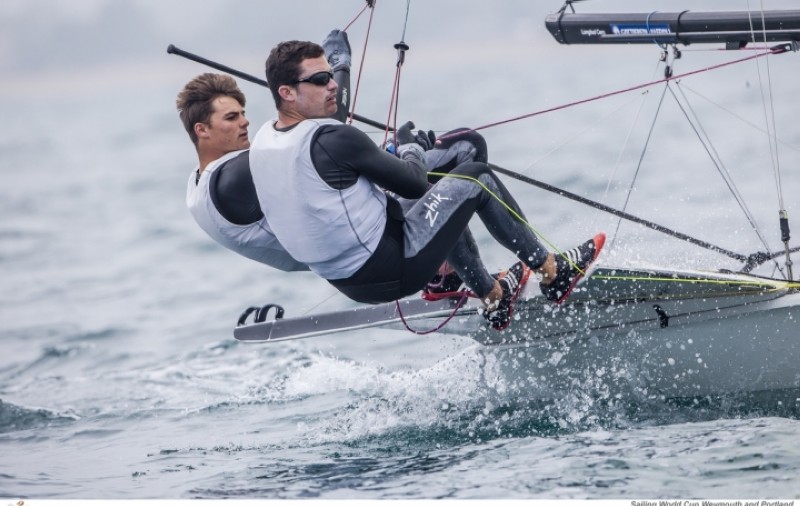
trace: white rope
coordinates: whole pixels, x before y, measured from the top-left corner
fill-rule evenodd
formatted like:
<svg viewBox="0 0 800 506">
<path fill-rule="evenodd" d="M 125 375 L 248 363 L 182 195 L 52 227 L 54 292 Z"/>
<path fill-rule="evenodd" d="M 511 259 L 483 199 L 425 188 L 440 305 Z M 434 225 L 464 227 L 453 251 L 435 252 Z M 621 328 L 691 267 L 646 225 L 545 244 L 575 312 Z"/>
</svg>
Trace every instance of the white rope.
<svg viewBox="0 0 800 506">
<path fill-rule="evenodd" d="M 756 61 L 756 65 L 765 124 L 767 132 L 767 138 L 769 145 L 769 150 L 780 210 L 784 210 L 784 204 L 778 154 L 776 126 L 773 95 L 769 62 L 769 58 L 766 58 L 766 75 L 767 83 L 765 85 L 761 70 L 760 62 Z M 751 37 L 753 44 L 757 43 L 757 37 L 753 22 L 752 13 L 749 0 L 747 0 L 747 7 L 751 33 Z M 766 46 L 767 42 L 765 17 L 764 12 L 763 0 L 761 0 L 761 8 L 762 36 L 765 47 L 765 51 L 770 51 Z"/>
</svg>

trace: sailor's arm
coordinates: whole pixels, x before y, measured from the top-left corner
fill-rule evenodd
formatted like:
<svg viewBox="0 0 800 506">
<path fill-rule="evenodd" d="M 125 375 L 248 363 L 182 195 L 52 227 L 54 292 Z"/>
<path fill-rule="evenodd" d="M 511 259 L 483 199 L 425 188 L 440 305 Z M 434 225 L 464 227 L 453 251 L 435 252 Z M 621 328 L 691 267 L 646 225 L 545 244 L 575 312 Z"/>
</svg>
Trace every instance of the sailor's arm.
<svg viewBox="0 0 800 506">
<path fill-rule="evenodd" d="M 385 190 L 393 192 L 402 197 L 413 199 L 420 198 L 428 189 L 426 174 L 427 170 L 421 155 L 413 150 L 407 153 L 403 160 L 381 149 L 364 133 L 358 129 L 349 125 L 327 125 L 319 129 L 312 144 L 311 151 L 312 162 L 323 179 L 334 188 L 346 188 L 354 184 L 360 174 Z"/>
</svg>

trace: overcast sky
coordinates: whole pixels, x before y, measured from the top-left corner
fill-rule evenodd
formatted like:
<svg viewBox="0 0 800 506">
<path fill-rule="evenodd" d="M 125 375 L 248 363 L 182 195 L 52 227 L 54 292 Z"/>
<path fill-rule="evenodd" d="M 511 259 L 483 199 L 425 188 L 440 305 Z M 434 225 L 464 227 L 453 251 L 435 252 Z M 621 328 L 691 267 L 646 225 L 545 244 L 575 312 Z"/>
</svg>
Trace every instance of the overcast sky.
<svg viewBox="0 0 800 506">
<path fill-rule="evenodd" d="M 24 92 L 31 77 L 50 78 L 105 69 L 112 73 L 126 66 L 149 64 L 154 71 L 164 62 L 175 63 L 175 58 L 167 59 L 165 49 L 170 42 L 191 51 L 237 63 L 248 60 L 262 62 L 269 49 L 278 41 L 293 38 L 319 40 L 333 27 L 342 27 L 358 13 L 365 2 L 354 0 L 297 0 L 291 1 L 253 0 L 83 0 L 72 2 L 50 0 L 3 0 L 0 4 L 0 71 L 7 87 L 17 82 L 16 91 Z M 488 34 L 495 33 L 509 22 L 508 12 L 496 8 L 464 9 L 470 2 L 416 0 L 412 3 L 406 38 L 414 51 L 419 51 L 425 40 L 447 39 L 449 33 L 481 30 L 481 36 L 474 39 L 477 45 Z M 398 0 L 382 0 L 377 7 L 370 43 L 373 50 L 394 52 L 390 45 L 399 40 L 402 33 L 406 2 Z M 519 10 L 527 20 L 534 8 L 521 9 L 528 1 L 504 2 L 504 9 Z M 367 21 L 366 13 L 351 29 L 354 37 L 363 36 Z M 522 29 L 522 19 L 515 23 L 511 29 Z"/>
<path fill-rule="evenodd" d="M 292 38 L 320 39 L 329 29 L 342 26 L 351 20 L 365 3 L 361 0 L 4 0 L 0 4 L 0 74 L 5 82 L 49 71 L 65 73 L 163 59 L 164 50 L 169 43 L 186 46 L 197 51 L 227 56 L 233 53 L 261 58 L 276 41 Z M 471 40 L 477 45 L 511 40 L 527 30 L 545 41 L 549 36 L 543 28 L 544 15 L 561 7 L 561 0 L 411 0 L 406 38 L 414 51 L 436 48 L 450 40 L 463 45 Z M 759 8 L 762 3 L 768 8 L 797 7 L 797 2 L 790 0 L 694 0 L 683 2 L 672 0 L 595 0 L 578 4 L 578 10 L 590 11 L 619 9 L 626 5 L 634 10 L 731 9 Z M 378 48 L 388 48 L 401 37 L 407 2 L 403 0 L 378 0 L 371 41 Z M 353 33 L 362 34 L 367 24 L 365 16 L 351 28 Z"/>
<path fill-rule="evenodd" d="M 2 0 L 0 6 L 0 90 L 20 94 L 66 91 L 78 81 L 90 85 L 106 86 L 130 79 L 134 76 L 144 84 L 179 65 L 175 57 L 167 57 L 165 47 L 173 43 L 188 50 L 246 67 L 250 72 L 260 72 L 266 52 L 278 41 L 293 38 L 320 40 L 329 29 L 349 23 L 365 3 L 361 0 L 77 0 Z M 554 44 L 543 26 L 544 16 L 562 6 L 561 0 L 510 0 L 492 1 L 458 0 L 411 0 L 406 39 L 412 49 L 409 57 L 454 59 L 469 62 L 470 53 L 493 47 L 500 51 L 514 51 L 517 44 L 525 44 L 528 51 L 553 49 Z M 794 0 L 694 0 L 682 2 L 675 0 L 594 0 L 578 4 L 579 11 L 604 11 L 626 9 L 643 12 L 690 9 L 758 9 L 762 3 L 768 8 L 797 8 Z M 401 38 L 407 2 L 403 0 L 378 0 L 369 48 L 371 57 L 385 55 L 391 60 L 394 51 L 391 46 Z M 366 13 L 349 31 L 360 48 L 367 25 Z"/>
</svg>

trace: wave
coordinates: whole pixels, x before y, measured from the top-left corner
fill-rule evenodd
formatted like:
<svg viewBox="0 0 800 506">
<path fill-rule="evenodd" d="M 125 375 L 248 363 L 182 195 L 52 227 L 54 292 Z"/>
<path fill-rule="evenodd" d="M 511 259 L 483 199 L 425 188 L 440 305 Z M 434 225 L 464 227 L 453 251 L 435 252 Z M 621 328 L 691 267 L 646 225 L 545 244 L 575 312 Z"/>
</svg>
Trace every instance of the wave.
<svg viewBox="0 0 800 506">
<path fill-rule="evenodd" d="M 331 443 L 370 444 L 378 440 L 391 446 L 393 441 L 406 447 L 417 443 L 423 448 L 481 442 L 506 438 L 536 436 L 550 437 L 592 430 L 610 430 L 731 418 L 777 416 L 800 419 L 800 389 L 677 399 L 644 397 L 631 390 L 630 395 L 610 396 L 601 381 L 578 385 L 571 391 L 548 397 L 528 386 L 505 382 L 491 357 L 469 349 L 423 370 L 387 371 L 382 365 L 356 362 L 327 356 L 312 357 L 310 361 L 298 363 L 281 378 L 272 380 L 251 392 L 261 403 L 290 403 L 317 397 L 327 407 L 307 416 L 298 423 L 299 437 L 310 445 Z M 333 407 L 329 401 L 338 397 Z"/>
<path fill-rule="evenodd" d="M 64 414 L 58 413 L 42 408 L 38 408 L 22 407 L 0 400 L 0 433 L 5 433 L 24 430 L 41 427 L 47 427 L 57 424 L 64 424 L 73 422 L 78 420 L 77 416 L 70 414 Z"/>
</svg>

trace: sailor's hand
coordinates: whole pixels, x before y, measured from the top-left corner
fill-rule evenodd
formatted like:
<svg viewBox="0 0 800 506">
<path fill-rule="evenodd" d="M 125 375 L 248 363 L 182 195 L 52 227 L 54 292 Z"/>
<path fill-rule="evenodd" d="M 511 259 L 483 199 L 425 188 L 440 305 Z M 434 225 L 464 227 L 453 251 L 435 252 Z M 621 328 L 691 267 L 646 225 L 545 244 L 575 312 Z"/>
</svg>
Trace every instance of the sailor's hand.
<svg viewBox="0 0 800 506">
<path fill-rule="evenodd" d="M 430 171 L 439 172 L 446 171 L 467 162 L 479 162 L 488 163 L 488 151 L 486 141 L 478 132 L 465 128 L 461 128 L 445 133 L 439 137 L 433 149 L 425 153 L 425 162 Z"/>
<path fill-rule="evenodd" d="M 351 65 L 351 49 L 346 32 L 334 28 L 325 39 L 322 44 L 328 62 L 334 72 L 341 70 L 349 70 Z"/>
<path fill-rule="evenodd" d="M 458 149 L 459 145 L 467 144 L 471 146 L 474 152 L 471 156 L 471 161 L 475 161 L 488 163 L 488 149 L 487 144 L 482 135 L 474 130 L 467 128 L 458 128 L 445 133 L 435 143 L 434 149 L 439 150 L 448 150 L 454 148 Z M 459 160 L 460 163 L 466 160 Z"/>
<path fill-rule="evenodd" d="M 417 131 L 416 135 L 411 131 L 416 127 L 412 121 L 408 121 L 399 128 L 396 133 L 398 145 L 413 143 L 418 144 L 424 151 L 428 151 L 434 147 L 436 140 L 435 133 L 431 130 L 425 132 L 421 130 Z"/>
</svg>

